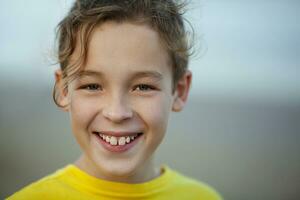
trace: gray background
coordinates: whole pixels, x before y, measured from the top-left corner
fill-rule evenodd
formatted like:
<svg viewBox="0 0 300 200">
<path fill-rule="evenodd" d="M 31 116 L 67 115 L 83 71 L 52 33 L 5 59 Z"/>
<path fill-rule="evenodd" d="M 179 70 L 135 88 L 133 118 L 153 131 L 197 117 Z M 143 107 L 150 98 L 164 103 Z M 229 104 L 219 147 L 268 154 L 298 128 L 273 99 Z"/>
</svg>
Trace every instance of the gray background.
<svg viewBox="0 0 300 200">
<path fill-rule="evenodd" d="M 194 74 L 193 86 L 187 107 L 183 112 L 172 115 L 167 136 L 158 153 L 157 162 L 167 164 L 183 173 L 203 181 L 215 187 L 226 199 L 239 200 L 255 199 L 290 200 L 300 199 L 300 65 L 300 53 L 299 1 L 285 0 L 248 1 L 234 0 L 223 1 L 219 0 L 196 1 L 191 1 L 190 10 L 185 14 L 194 27 L 197 34 L 196 40 L 199 53 L 193 57 L 190 66 Z M 35 0 L 21 1 L 1 1 L 0 12 L 0 134 L 0 198 L 3 198 L 31 182 L 71 162 L 78 157 L 80 150 L 72 137 L 68 115 L 57 109 L 52 101 L 53 72 L 57 65 L 50 65 L 53 60 L 53 43 L 55 26 L 68 9 L 71 1 L 56 0 L 40 1 Z"/>
</svg>

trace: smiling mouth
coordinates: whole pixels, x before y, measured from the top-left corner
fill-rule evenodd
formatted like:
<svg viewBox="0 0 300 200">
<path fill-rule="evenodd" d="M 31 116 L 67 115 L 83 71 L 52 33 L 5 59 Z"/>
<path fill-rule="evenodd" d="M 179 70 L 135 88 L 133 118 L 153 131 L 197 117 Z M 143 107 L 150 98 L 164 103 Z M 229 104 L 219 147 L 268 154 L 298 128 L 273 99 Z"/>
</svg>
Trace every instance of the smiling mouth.
<svg viewBox="0 0 300 200">
<path fill-rule="evenodd" d="M 134 134 L 135 135 L 121 136 L 117 136 L 107 135 L 100 132 L 92 132 L 95 134 L 104 142 L 113 146 L 125 146 L 123 145 L 129 144 L 134 141 L 138 138 L 143 134 L 142 132 Z"/>
</svg>

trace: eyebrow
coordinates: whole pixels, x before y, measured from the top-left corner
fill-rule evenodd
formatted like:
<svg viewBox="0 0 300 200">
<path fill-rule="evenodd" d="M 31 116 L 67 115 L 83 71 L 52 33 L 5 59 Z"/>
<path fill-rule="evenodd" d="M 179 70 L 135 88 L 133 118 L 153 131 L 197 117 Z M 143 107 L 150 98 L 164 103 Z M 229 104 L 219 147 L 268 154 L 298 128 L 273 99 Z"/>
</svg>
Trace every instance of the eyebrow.
<svg viewBox="0 0 300 200">
<path fill-rule="evenodd" d="M 160 73 L 156 71 L 150 70 L 146 70 L 148 71 L 142 71 L 134 72 L 131 78 L 133 79 L 144 78 L 148 78 L 146 77 L 152 78 L 156 78 L 154 79 L 161 80 L 163 77 L 164 76 Z M 87 76 L 87 77 L 91 76 L 95 76 L 103 79 L 104 75 L 102 72 L 90 70 L 79 71 L 78 77 L 81 78 Z"/>
<path fill-rule="evenodd" d="M 80 71 L 78 75 L 79 78 L 92 76 L 96 76 L 100 78 L 104 76 L 103 73 L 97 71 L 87 70 L 83 70 L 85 71 Z"/>
<path fill-rule="evenodd" d="M 154 78 L 158 80 L 161 80 L 163 77 L 164 76 L 160 73 L 156 71 L 154 71 L 148 70 L 150 71 L 145 71 L 135 72 L 132 77 L 133 78 L 135 79 L 140 78 L 145 78 L 149 77 L 150 78 Z"/>
</svg>

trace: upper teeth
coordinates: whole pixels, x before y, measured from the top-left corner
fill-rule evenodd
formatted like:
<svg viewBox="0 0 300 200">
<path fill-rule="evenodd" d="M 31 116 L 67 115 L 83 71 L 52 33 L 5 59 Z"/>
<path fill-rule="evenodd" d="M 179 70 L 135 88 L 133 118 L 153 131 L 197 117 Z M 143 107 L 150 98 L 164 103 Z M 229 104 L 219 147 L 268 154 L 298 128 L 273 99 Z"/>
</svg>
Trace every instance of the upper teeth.
<svg viewBox="0 0 300 200">
<path fill-rule="evenodd" d="M 105 141 L 108 143 L 110 143 L 112 145 L 125 145 L 126 143 L 130 143 L 130 141 L 132 141 L 139 135 L 137 134 L 133 136 L 126 136 L 118 137 L 105 135 L 101 133 L 99 133 L 100 137 Z"/>
</svg>

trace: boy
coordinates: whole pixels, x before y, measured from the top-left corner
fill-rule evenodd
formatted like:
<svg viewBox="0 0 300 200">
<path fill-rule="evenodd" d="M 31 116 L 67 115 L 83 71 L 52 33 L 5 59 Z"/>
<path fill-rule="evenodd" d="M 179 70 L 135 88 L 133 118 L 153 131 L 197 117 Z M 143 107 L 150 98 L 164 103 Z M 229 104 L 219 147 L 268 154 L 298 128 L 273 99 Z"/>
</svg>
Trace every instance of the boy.
<svg viewBox="0 0 300 200">
<path fill-rule="evenodd" d="M 59 44 L 58 49 L 60 68 L 55 72 L 56 82 L 54 90 L 54 100 L 57 105 L 70 114 L 72 131 L 83 152 L 78 160 L 62 169 L 26 187 L 8 199 L 194 199 L 213 200 L 222 199 L 215 191 L 206 185 L 184 176 L 166 166 L 157 169 L 153 161 L 155 151 L 165 135 L 170 111 L 179 112 L 183 107 L 187 100 L 192 77 L 191 72 L 187 70 L 188 56 L 188 44 L 179 5 L 170 0 L 133 0 L 129 1 L 121 0 L 80 0 L 75 2 L 69 13 L 59 24 Z"/>
</svg>

